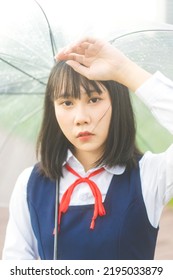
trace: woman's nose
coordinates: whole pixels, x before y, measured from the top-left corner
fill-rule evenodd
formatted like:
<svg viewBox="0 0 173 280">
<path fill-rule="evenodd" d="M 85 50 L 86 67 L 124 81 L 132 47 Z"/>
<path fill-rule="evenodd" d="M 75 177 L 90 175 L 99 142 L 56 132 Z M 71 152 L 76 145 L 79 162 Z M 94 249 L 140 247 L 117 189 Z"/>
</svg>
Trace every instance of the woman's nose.
<svg viewBox="0 0 173 280">
<path fill-rule="evenodd" d="M 74 121 L 75 125 L 80 125 L 89 124 L 90 122 L 90 116 L 88 111 L 86 107 L 84 106 L 78 106 L 77 110 L 76 111 L 75 118 L 74 116 Z"/>
</svg>

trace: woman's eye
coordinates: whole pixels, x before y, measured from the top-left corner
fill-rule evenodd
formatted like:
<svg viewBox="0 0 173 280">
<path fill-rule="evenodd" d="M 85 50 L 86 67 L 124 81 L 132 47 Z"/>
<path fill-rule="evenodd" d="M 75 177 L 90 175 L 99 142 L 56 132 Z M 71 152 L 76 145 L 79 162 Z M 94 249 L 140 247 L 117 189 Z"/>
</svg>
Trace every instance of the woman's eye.
<svg viewBox="0 0 173 280">
<path fill-rule="evenodd" d="M 96 97 L 94 97 L 90 99 L 90 103 L 96 103 L 100 101 L 100 98 Z"/>
<path fill-rule="evenodd" d="M 72 102 L 70 101 L 64 101 L 63 104 L 64 105 L 68 107 L 72 105 Z"/>
</svg>

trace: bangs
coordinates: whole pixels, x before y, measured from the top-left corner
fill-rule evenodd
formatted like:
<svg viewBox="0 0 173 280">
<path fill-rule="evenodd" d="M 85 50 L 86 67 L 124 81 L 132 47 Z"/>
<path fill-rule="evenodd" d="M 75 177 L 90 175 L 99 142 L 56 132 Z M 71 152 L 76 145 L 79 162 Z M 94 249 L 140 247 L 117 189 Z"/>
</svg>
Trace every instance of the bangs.
<svg viewBox="0 0 173 280">
<path fill-rule="evenodd" d="M 101 82 L 89 80 L 75 71 L 68 65 L 63 61 L 56 63 L 51 73 L 49 80 L 50 80 L 51 90 L 49 93 L 51 97 L 52 101 L 54 101 L 60 97 L 68 98 L 70 96 L 76 99 L 80 99 L 81 97 L 81 88 L 83 88 L 86 94 L 90 97 L 93 92 L 98 92 L 96 93 L 101 94 L 103 91 L 104 87 L 102 83 Z"/>
</svg>

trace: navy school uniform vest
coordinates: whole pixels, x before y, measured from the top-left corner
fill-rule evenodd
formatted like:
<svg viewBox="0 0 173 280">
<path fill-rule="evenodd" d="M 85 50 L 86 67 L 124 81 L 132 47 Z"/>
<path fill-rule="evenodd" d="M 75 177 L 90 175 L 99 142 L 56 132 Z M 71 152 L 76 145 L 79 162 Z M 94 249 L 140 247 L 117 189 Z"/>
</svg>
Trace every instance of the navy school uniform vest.
<svg viewBox="0 0 173 280">
<path fill-rule="evenodd" d="M 104 202 L 104 206 L 106 211 L 106 215 L 102 217 L 98 216 L 93 230 L 90 229 L 90 224 L 93 213 L 93 209 L 94 205 L 70 206 L 66 213 L 62 214 L 60 230 L 58 240 L 58 259 L 67 260 L 130 260 L 147 260 L 154 258 L 154 254 L 158 230 L 158 228 L 154 228 L 149 222 L 142 194 L 139 170 L 139 168 L 135 168 L 130 171 L 126 169 L 124 173 L 120 175 L 114 175 L 111 182 Z M 35 166 L 28 181 L 27 192 L 27 199 L 31 220 L 33 230 L 38 243 L 38 247 L 40 258 L 49 260 L 53 259 L 54 237 L 53 232 L 55 225 L 55 202 L 56 182 L 49 179 L 41 175 L 38 170 L 37 166 Z"/>
</svg>

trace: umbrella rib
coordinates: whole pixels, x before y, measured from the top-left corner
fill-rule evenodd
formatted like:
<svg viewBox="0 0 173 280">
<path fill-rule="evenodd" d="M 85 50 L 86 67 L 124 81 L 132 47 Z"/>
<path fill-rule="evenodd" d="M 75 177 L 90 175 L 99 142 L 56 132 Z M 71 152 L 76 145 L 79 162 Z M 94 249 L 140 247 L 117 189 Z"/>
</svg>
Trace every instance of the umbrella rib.
<svg viewBox="0 0 173 280">
<path fill-rule="evenodd" d="M 30 74 L 28 73 L 16 66 L 4 59 L 0 57 L 0 60 L 14 68 L 19 71 L 28 76 L 34 80 L 35 80 L 41 84 L 43 84 L 45 87 L 46 84 L 38 79 L 39 78 L 36 78 Z"/>
<path fill-rule="evenodd" d="M 156 29 L 147 29 L 132 31 L 121 35 L 116 37 L 108 42 L 112 43 L 111 44 L 115 42 L 117 40 L 127 36 L 130 35 L 138 33 L 147 32 L 157 32 L 172 31 L 173 33 L 173 29 L 166 29 L 162 28 L 164 29 L 160 29 L 154 28 Z"/>
<path fill-rule="evenodd" d="M 56 46 L 54 38 L 50 24 L 46 14 L 41 5 L 35 0 L 35 1 L 41 10 L 46 20 L 48 26 L 50 39 L 51 45 L 53 55 L 53 59 L 55 57 L 56 53 Z"/>
</svg>

